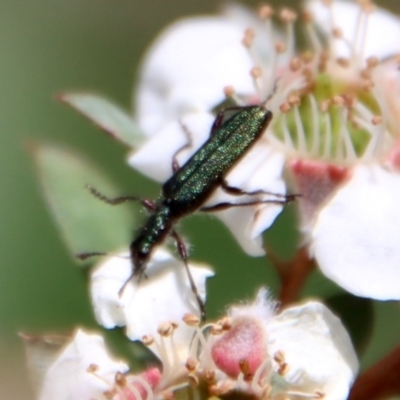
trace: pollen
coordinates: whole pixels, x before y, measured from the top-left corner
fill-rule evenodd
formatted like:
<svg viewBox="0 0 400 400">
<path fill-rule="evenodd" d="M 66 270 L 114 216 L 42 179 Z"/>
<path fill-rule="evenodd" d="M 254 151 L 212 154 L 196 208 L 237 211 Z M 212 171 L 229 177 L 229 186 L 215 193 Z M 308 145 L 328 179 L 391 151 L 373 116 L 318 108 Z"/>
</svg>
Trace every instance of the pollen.
<svg viewBox="0 0 400 400">
<path fill-rule="evenodd" d="M 90 373 L 95 373 L 99 370 L 99 366 L 95 364 L 90 364 L 88 368 L 87 367 L 87 372 Z"/>
<path fill-rule="evenodd" d="M 171 336 L 176 327 L 173 323 L 169 322 L 165 322 L 161 324 L 160 324 L 157 331 L 159 335 L 163 337 L 167 337 Z"/>
<path fill-rule="evenodd" d="M 259 9 L 259 10 L 258 14 L 260 18 L 265 20 L 269 19 L 274 15 L 274 11 L 272 7 L 268 5 L 262 5 Z"/>
<path fill-rule="evenodd" d="M 247 48 L 251 48 L 252 47 L 255 35 L 255 34 L 254 30 L 249 28 L 245 31 L 244 36 L 242 40 L 242 44 Z"/>
<path fill-rule="evenodd" d="M 200 323 L 200 318 L 197 316 L 196 315 L 187 313 L 187 314 L 184 315 L 182 319 L 188 326 L 198 326 Z"/>
<path fill-rule="evenodd" d="M 293 10 L 289 8 L 283 8 L 280 13 L 280 18 L 282 21 L 282 22 L 290 24 L 297 20 L 297 13 Z"/>
</svg>

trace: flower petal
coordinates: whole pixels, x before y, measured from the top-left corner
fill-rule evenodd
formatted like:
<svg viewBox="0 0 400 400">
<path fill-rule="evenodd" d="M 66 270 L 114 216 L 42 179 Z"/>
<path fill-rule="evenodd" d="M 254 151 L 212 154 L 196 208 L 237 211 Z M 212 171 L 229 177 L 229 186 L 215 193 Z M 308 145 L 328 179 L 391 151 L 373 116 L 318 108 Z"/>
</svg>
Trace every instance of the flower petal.
<svg viewBox="0 0 400 400">
<path fill-rule="evenodd" d="M 238 93 L 254 93 L 253 85 L 249 72 L 253 65 L 249 54 L 241 43 L 246 26 L 224 17 L 199 17 L 181 20 L 169 27 L 163 32 L 150 49 L 143 63 L 139 79 L 139 85 L 136 97 L 136 114 L 141 128 L 149 135 L 155 134 L 166 122 L 177 120 L 183 115 L 189 112 L 210 110 L 224 99 L 223 88 L 228 85 L 233 85 Z"/>
<path fill-rule="evenodd" d="M 288 366 L 288 370 L 284 377 L 291 385 L 291 390 L 310 394 L 316 391 L 323 392 L 325 400 L 343 400 L 347 398 L 348 392 L 358 370 L 358 361 L 350 339 L 340 320 L 335 316 L 323 304 L 316 302 L 309 302 L 303 305 L 289 308 L 275 317 L 268 327 L 269 341 L 268 345 L 269 353 L 273 356 L 279 352 L 283 357 Z"/>
<path fill-rule="evenodd" d="M 400 197 L 400 174 L 389 171 L 377 165 L 356 167 L 351 178 L 326 205 L 320 213 L 312 233 L 313 240 L 312 251 L 324 274 L 353 294 L 382 300 L 393 299 L 400 299 L 400 248 L 399 244 L 400 230 L 400 215 L 399 211 Z"/>
<path fill-rule="evenodd" d="M 115 374 L 118 372 L 122 373 L 127 372 L 128 368 L 126 364 L 114 361 L 110 358 L 106 351 L 103 338 L 98 335 L 85 334 L 82 330 L 78 330 L 72 342 L 68 345 L 49 369 L 45 377 L 39 399 L 42 400 L 54 400 L 89 399 L 102 397 L 104 392 L 110 389 L 114 383 Z"/>
<path fill-rule="evenodd" d="M 359 21 L 361 6 L 355 2 L 347 1 L 335 1 L 329 6 L 325 6 L 321 0 L 311 0 L 306 2 L 306 8 L 310 10 L 315 16 L 317 25 L 327 36 L 332 35 L 331 16 L 330 8 L 332 8 L 332 13 L 334 20 L 335 28 L 340 28 L 346 41 L 340 39 L 334 41 L 336 55 L 340 57 L 351 57 L 349 43 L 353 46 L 358 46 L 363 53 L 363 58 L 366 59 L 371 56 L 375 56 L 379 58 L 385 58 L 397 54 L 400 50 L 400 20 L 388 11 L 378 7 L 368 15 L 368 27 L 364 30 L 364 21 L 360 23 L 363 32 L 358 38 L 358 42 L 356 42 L 357 29 Z M 392 40 L 382 40 L 382 29 L 385 33 L 385 37 L 394 39 Z M 363 36 L 361 44 L 360 36 Z"/>
<path fill-rule="evenodd" d="M 134 152 L 129 156 L 128 163 L 133 167 L 150 178 L 160 182 L 166 181 L 172 174 L 172 164 L 173 158 L 178 149 L 186 145 L 190 146 L 186 149 L 182 150 L 177 156 L 179 164 L 183 165 L 189 158 L 208 138 L 210 134 L 210 129 L 215 118 L 212 114 L 205 112 L 203 113 L 191 113 L 187 114 L 178 121 L 169 122 L 144 144 L 139 150 Z M 185 128 L 191 136 L 185 135 Z"/>
<path fill-rule="evenodd" d="M 166 250 L 158 248 L 154 253 L 146 269 L 146 277 L 139 282 L 135 278 L 129 282 L 121 297 L 119 291 L 131 274 L 132 267 L 131 260 L 127 258 L 112 257 L 97 267 L 92 274 L 91 281 L 91 295 L 97 321 L 107 328 L 126 325 L 127 329 L 127 336 L 132 340 L 141 340 L 145 335 L 156 336 L 159 325 L 164 322 L 180 322 L 185 313 L 191 313 L 200 316 L 198 305 L 190 287 L 182 261 L 175 259 Z M 206 265 L 190 264 L 190 270 L 201 298 L 205 300 L 205 280 L 214 274 Z M 181 344 L 186 352 L 189 344 L 188 335 L 192 335 L 192 330 L 183 323 L 173 336 L 178 348 Z"/>
<path fill-rule="evenodd" d="M 23 334 L 18 335 L 23 339 L 24 343 L 28 369 L 33 388 L 35 392 L 35 398 L 37 398 L 43 385 L 47 372 L 50 367 L 58 358 L 62 349 L 71 341 L 72 337 L 68 336 L 51 335 L 35 336 Z"/>
<path fill-rule="evenodd" d="M 350 174 L 349 169 L 343 166 L 325 162 L 324 161 L 308 159 L 293 159 L 287 164 L 290 171 L 298 193 L 301 193 L 301 197 L 298 200 L 300 219 L 301 218 L 300 230 L 308 236 L 310 227 L 313 223 L 321 208 L 327 201 L 331 195 L 336 192 L 338 187 L 340 187 Z"/>
<path fill-rule="evenodd" d="M 273 150 L 268 144 L 266 139 L 261 138 L 257 143 L 229 173 L 226 179 L 229 185 L 247 192 L 262 190 L 272 194 L 252 196 L 247 195 L 239 196 L 230 195 L 220 189 L 206 202 L 207 206 L 224 202 L 235 204 L 251 201 L 283 201 L 286 190 L 282 175 L 282 171 L 284 164 L 284 154 Z M 282 204 L 268 203 L 245 207 L 234 207 L 214 214 L 225 223 L 245 251 L 251 256 L 260 256 L 265 254 L 262 244 L 261 233 L 268 229 L 282 209 Z"/>
</svg>

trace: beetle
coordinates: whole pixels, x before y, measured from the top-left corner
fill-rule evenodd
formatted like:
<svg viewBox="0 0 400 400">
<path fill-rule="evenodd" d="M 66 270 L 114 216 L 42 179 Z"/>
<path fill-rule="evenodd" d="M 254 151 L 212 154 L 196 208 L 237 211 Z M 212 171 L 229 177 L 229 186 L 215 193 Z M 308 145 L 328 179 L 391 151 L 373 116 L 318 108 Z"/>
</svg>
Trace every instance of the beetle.
<svg viewBox="0 0 400 400">
<path fill-rule="evenodd" d="M 257 141 L 268 126 L 272 118 L 272 112 L 262 106 L 249 106 L 228 108 L 218 114 L 212 126 L 209 138 L 188 160 L 184 165 L 180 166 L 177 160 L 177 156 L 181 150 L 188 148 L 189 144 L 183 146 L 173 155 L 172 168 L 173 174 L 162 186 L 160 195 L 155 201 L 132 196 L 119 197 L 114 199 L 109 199 L 93 188 L 89 188 L 93 195 L 110 204 L 114 205 L 133 200 L 139 201 L 151 214 L 138 231 L 130 246 L 130 257 L 132 261 L 132 273 L 121 289 L 120 294 L 128 282 L 134 277 L 140 277 L 144 275 L 147 264 L 154 249 L 165 241 L 167 237 L 171 237 L 175 240 L 178 251 L 185 267 L 191 288 L 197 300 L 202 318 L 205 319 L 205 305 L 199 294 L 192 277 L 188 265 L 188 256 L 185 244 L 175 229 L 175 225 L 183 218 L 198 210 L 206 212 L 223 210 L 232 207 L 240 207 L 266 203 L 274 203 L 285 204 L 294 199 L 296 195 L 282 195 L 276 194 L 277 200 L 261 200 L 257 198 L 239 203 L 232 203 L 224 202 L 209 206 L 204 205 L 217 188 L 221 188 L 228 193 L 236 196 L 247 195 L 252 196 L 271 193 L 260 190 L 252 192 L 246 192 L 238 188 L 229 186 L 225 179 L 226 175 L 241 159 Z M 97 252 L 78 254 L 79 259 L 85 259 L 94 255 L 105 255 Z"/>
</svg>

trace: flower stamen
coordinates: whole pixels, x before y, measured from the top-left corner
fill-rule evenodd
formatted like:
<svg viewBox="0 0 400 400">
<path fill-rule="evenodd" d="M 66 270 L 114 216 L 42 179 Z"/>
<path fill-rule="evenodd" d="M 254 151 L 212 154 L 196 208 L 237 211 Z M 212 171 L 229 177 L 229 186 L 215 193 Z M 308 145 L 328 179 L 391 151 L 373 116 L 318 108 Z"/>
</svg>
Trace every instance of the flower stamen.
<svg viewBox="0 0 400 400">
<path fill-rule="evenodd" d="M 342 117 L 340 120 L 341 122 L 340 135 L 339 135 L 342 139 L 344 143 L 344 148 L 347 162 L 353 162 L 355 161 L 357 157 L 351 138 L 350 133 L 348 129 L 348 125 L 347 121 L 349 120 L 349 109 L 347 108 L 343 108 L 342 113 Z"/>
<path fill-rule="evenodd" d="M 329 19 L 330 29 L 332 33 L 332 34 L 333 39 L 335 37 L 334 28 L 335 27 L 333 11 L 332 6 L 332 0 L 321 0 L 321 2 L 327 9 L 328 7 Z M 328 52 L 331 53 L 332 53 L 333 49 L 333 42 L 332 40 L 328 40 Z M 328 34 L 328 38 L 332 38 L 329 36 Z"/>
<path fill-rule="evenodd" d="M 189 373 L 191 373 L 195 372 L 199 364 L 198 360 L 196 358 L 190 357 L 189 357 L 186 362 L 185 366 Z"/>
<path fill-rule="evenodd" d="M 272 16 L 274 15 L 274 11 L 272 7 L 269 5 L 261 5 L 259 9 L 258 14 L 260 18 L 266 21 L 270 21 Z"/>
<path fill-rule="evenodd" d="M 306 151 L 306 139 L 304 127 L 303 125 L 301 115 L 298 106 L 295 106 L 293 109 L 295 121 L 295 125 L 297 141 L 297 147 L 300 152 L 304 154 Z"/>
<path fill-rule="evenodd" d="M 144 379 L 140 377 L 134 376 L 130 377 L 128 378 L 130 379 L 126 379 L 127 383 L 127 387 L 133 392 L 138 391 L 138 389 L 133 385 L 136 383 L 143 387 L 146 393 L 145 399 L 148 400 L 154 400 L 155 397 L 152 389 L 149 383 Z M 139 397 L 142 398 L 142 396 Z"/>
<path fill-rule="evenodd" d="M 266 390 L 266 388 L 270 387 L 269 382 L 270 382 L 270 378 L 272 371 L 272 367 L 271 360 L 268 356 L 260 365 L 255 372 L 252 380 L 250 386 L 252 391 L 256 394 L 260 394 Z"/>
<path fill-rule="evenodd" d="M 122 399 L 128 400 L 127 391 L 130 391 L 135 399 L 136 400 L 144 400 L 140 392 L 136 387 L 132 385 L 128 387 L 126 379 L 122 374 L 118 373 L 117 373 L 115 377 L 115 380 L 116 390 Z"/>
<path fill-rule="evenodd" d="M 284 137 L 284 146 L 290 151 L 294 151 L 294 146 L 289 130 L 287 120 L 287 113 L 292 108 L 287 108 L 290 107 L 288 103 L 284 103 L 289 107 L 284 107 L 288 110 L 282 115 L 282 129 Z"/>
<path fill-rule="evenodd" d="M 302 19 L 305 25 L 306 31 L 308 35 L 313 49 L 316 54 L 320 54 L 322 51 L 322 45 L 320 40 L 315 30 L 313 25 L 314 17 L 312 13 L 308 11 L 304 11 L 302 15 Z"/>
<path fill-rule="evenodd" d="M 99 371 L 99 366 L 95 364 L 90 364 L 88 368 L 87 367 L 86 372 L 92 375 L 98 379 L 102 382 L 111 387 L 112 385 L 110 382 L 103 377 L 96 373 Z M 110 391 L 113 390 L 112 388 Z"/>
<path fill-rule="evenodd" d="M 259 95 L 261 98 L 260 94 L 263 93 L 261 85 L 260 79 L 263 75 L 263 73 L 262 68 L 258 67 L 253 67 L 250 72 L 251 77 L 252 77 L 255 90 Z"/>
<path fill-rule="evenodd" d="M 241 106 L 245 106 L 245 102 L 238 96 L 237 95 L 234 87 L 229 85 L 229 86 L 224 87 L 223 92 L 224 90 L 224 94 L 227 99 L 231 99 L 236 105 Z"/>
<path fill-rule="evenodd" d="M 326 395 L 322 392 L 308 393 L 296 391 L 287 391 L 286 394 L 290 396 L 299 397 L 304 397 L 312 399 L 320 399 L 324 397 Z"/>
<path fill-rule="evenodd" d="M 328 160 L 331 156 L 332 136 L 332 125 L 330 116 L 329 112 L 326 111 L 324 114 L 325 124 L 325 129 L 324 134 L 325 140 L 323 154 L 323 158 Z"/>
<path fill-rule="evenodd" d="M 210 323 L 209 323 L 200 328 L 201 327 L 194 327 L 194 328 L 196 332 L 193 338 L 191 346 L 189 353 L 189 357 L 196 359 L 196 361 L 200 350 L 199 348 L 201 343 L 201 349 L 206 349 L 207 347 L 207 341 L 205 337 L 203 332 L 208 329 L 212 328 L 214 324 Z"/>
<path fill-rule="evenodd" d="M 357 48 L 358 41 L 360 41 L 360 49 L 363 49 L 365 41 L 364 39 L 365 33 L 365 29 L 363 29 L 363 25 L 365 25 L 367 21 L 363 24 L 365 18 L 363 18 L 365 15 L 364 11 L 362 6 L 360 6 L 359 11 L 357 18 L 356 26 L 355 35 L 353 39 L 354 46 L 352 46 L 352 52 L 351 56 L 353 61 L 356 62 L 357 58 L 356 48 Z M 362 30 L 363 31 L 363 35 L 361 35 Z M 361 52 L 360 55 L 362 54 Z"/>
<path fill-rule="evenodd" d="M 309 93 L 308 98 L 310 103 L 311 111 L 312 133 L 312 138 L 311 149 L 310 151 L 312 155 L 316 156 L 320 146 L 320 139 L 319 128 L 320 124 L 318 108 L 316 100 L 314 95 L 310 94 Z"/>
<path fill-rule="evenodd" d="M 294 54 L 295 43 L 294 26 L 294 22 L 295 22 L 297 18 L 297 14 L 291 9 L 287 8 L 283 8 L 280 13 L 280 20 L 286 24 L 286 48 L 290 55 Z"/>
</svg>

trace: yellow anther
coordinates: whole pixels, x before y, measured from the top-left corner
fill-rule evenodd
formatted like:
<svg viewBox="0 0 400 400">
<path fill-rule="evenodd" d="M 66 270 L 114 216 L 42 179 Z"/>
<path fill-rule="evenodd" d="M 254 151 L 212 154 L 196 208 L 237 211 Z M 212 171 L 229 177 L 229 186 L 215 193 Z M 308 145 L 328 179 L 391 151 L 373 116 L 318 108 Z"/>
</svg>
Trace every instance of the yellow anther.
<svg viewBox="0 0 400 400">
<path fill-rule="evenodd" d="M 280 41 L 279 41 L 275 43 L 275 49 L 278 54 L 282 54 L 283 53 L 286 51 L 286 44 L 284 42 Z"/>
<path fill-rule="evenodd" d="M 141 340 L 142 342 L 145 346 L 149 346 L 153 344 L 154 342 L 154 337 L 150 335 L 144 335 Z"/>
<path fill-rule="evenodd" d="M 373 125 L 377 125 L 382 123 L 382 116 L 378 115 L 377 115 L 373 117 L 371 121 L 371 122 Z"/>
<path fill-rule="evenodd" d="M 272 17 L 274 13 L 274 12 L 273 8 L 269 5 L 262 5 L 259 9 L 258 13 L 259 17 L 266 20 Z"/>
<path fill-rule="evenodd" d="M 284 8 L 280 11 L 280 15 L 279 16 L 283 23 L 293 23 L 297 18 L 297 13 L 293 10 L 289 8 Z"/>
<path fill-rule="evenodd" d="M 167 337 L 173 334 L 174 328 L 173 324 L 169 322 L 164 322 L 159 325 L 157 332 L 163 337 Z"/>
<path fill-rule="evenodd" d="M 195 315 L 190 313 L 186 313 L 183 317 L 182 319 L 185 324 L 189 326 L 195 327 L 199 325 L 200 323 L 200 319 L 199 317 Z"/>
<path fill-rule="evenodd" d="M 242 41 L 242 43 L 245 47 L 250 48 L 251 48 L 252 45 L 254 40 L 255 35 L 255 31 L 253 29 L 249 28 L 245 31 Z"/>
</svg>

